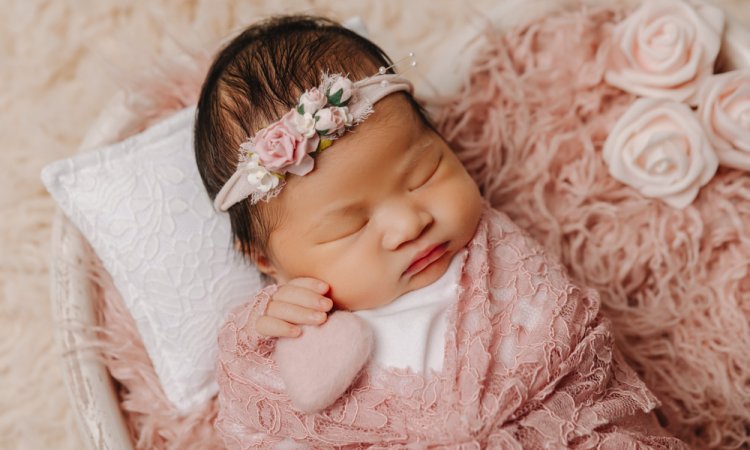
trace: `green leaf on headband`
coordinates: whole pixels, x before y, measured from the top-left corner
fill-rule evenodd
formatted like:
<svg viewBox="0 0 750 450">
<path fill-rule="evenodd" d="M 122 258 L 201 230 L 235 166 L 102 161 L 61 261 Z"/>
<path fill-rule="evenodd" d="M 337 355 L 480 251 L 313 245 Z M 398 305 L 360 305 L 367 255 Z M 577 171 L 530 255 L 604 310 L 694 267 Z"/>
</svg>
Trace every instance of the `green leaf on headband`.
<svg viewBox="0 0 750 450">
<path fill-rule="evenodd" d="M 334 106 L 343 106 L 339 103 L 341 102 L 341 98 L 343 94 L 343 89 L 339 89 L 339 90 L 334 93 L 335 94 L 329 95 L 327 97 L 329 105 L 330 104 Z"/>
<path fill-rule="evenodd" d="M 317 130 L 317 132 L 319 136 L 323 136 L 327 135 L 329 130 L 325 129 L 327 130 Z"/>
<path fill-rule="evenodd" d="M 299 104 L 297 108 L 297 112 L 301 115 L 304 115 L 304 106 L 303 104 Z"/>
</svg>

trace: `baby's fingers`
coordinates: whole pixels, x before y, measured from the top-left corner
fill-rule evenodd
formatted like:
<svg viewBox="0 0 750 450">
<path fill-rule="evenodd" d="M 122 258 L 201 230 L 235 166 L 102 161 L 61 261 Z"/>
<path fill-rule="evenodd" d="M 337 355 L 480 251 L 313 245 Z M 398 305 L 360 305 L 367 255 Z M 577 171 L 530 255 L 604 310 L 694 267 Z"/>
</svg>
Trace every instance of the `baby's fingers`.
<svg viewBox="0 0 750 450">
<path fill-rule="evenodd" d="M 294 324 L 305 324 L 316 325 L 320 324 L 326 320 L 327 316 L 324 312 L 314 310 L 294 304 L 280 301 L 273 301 L 268 304 L 266 315 L 275 318 Z"/>
<path fill-rule="evenodd" d="M 320 294 L 305 287 L 294 285 L 290 283 L 279 288 L 273 296 L 274 301 L 289 303 L 305 308 L 321 311 L 326 311 L 330 310 L 333 304 L 330 299 Z"/>
<path fill-rule="evenodd" d="M 301 333 L 300 327 L 276 318 L 268 316 L 261 316 L 256 322 L 256 329 L 259 334 L 269 337 L 298 337 Z"/>
<path fill-rule="evenodd" d="M 323 281 L 314 278 L 308 277 L 298 277 L 288 282 L 287 285 L 296 286 L 307 289 L 311 290 L 320 294 L 324 294 L 329 290 L 329 285 Z"/>
</svg>

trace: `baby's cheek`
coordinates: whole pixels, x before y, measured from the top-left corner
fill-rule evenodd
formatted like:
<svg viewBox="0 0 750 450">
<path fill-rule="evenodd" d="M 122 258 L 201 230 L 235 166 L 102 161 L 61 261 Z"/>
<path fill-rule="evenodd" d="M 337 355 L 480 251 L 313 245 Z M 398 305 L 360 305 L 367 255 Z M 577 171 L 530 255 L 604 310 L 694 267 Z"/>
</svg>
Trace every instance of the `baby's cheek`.
<svg viewBox="0 0 750 450">
<path fill-rule="evenodd" d="M 331 287 L 330 296 L 336 306 L 340 309 L 344 309 L 353 311 L 374 308 L 383 302 L 382 297 L 387 296 L 388 285 L 375 266 L 362 259 L 358 261 L 343 261 L 331 268 L 327 281 Z"/>
<path fill-rule="evenodd" d="M 470 239 L 474 234 L 481 215 L 481 196 L 476 185 L 467 173 L 462 176 L 457 176 L 446 187 L 441 195 L 444 200 L 441 204 L 445 210 L 445 214 L 449 216 L 455 227 L 455 233 L 466 240 Z"/>
</svg>

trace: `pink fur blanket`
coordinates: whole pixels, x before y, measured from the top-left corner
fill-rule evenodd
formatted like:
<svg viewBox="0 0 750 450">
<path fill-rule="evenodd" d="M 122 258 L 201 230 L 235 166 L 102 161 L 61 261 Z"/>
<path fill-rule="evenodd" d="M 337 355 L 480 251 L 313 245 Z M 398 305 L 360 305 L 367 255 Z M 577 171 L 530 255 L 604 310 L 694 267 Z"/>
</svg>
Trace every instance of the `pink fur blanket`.
<svg viewBox="0 0 750 450">
<path fill-rule="evenodd" d="M 583 9 L 569 13 L 548 16 L 504 33 L 487 32 L 460 95 L 441 104 L 438 124 L 492 205 L 505 212 L 565 265 L 571 278 L 580 285 L 592 286 L 601 294 L 602 310 L 613 324 L 612 332 L 625 358 L 662 403 L 656 414 L 671 432 L 697 448 L 730 449 L 750 444 L 746 427 L 750 420 L 750 351 L 750 176 L 737 170 L 721 169 L 689 208 L 679 211 L 645 198 L 610 176 L 601 156 L 602 145 L 613 122 L 633 100 L 631 96 L 604 84 L 596 50 L 608 38 L 611 26 L 623 18 L 622 12 L 607 9 Z M 212 425 L 218 411 L 215 401 L 187 416 L 180 416 L 165 398 L 132 321 L 115 291 L 106 288 L 100 308 L 104 354 L 110 371 L 121 387 L 122 409 L 131 425 L 137 448 L 160 449 L 207 449 L 223 447 Z M 144 115 L 143 127 L 195 101 L 209 58 L 204 53 L 173 60 L 153 76 L 133 82 L 134 109 Z"/>
<path fill-rule="evenodd" d="M 304 414 L 292 406 L 272 353 L 276 340 L 264 338 L 254 331 L 254 322 L 264 311 L 275 286 L 264 289 L 252 301 L 233 310 L 219 334 L 219 413 L 216 426 L 228 449 L 275 448 L 279 444 L 305 444 L 305 448 L 360 447 L 439 446 L 443 448 L 635 448 L 637 444 L 651 448 L 687 448 L 676 439 L 662 434 L 654 417 L 646 415 L 658 402 L 614 349 L 609 324 L 599 313 L 599 295 L 593 290 L 579 288 L 568 280 L 563 265 L 551 258 L 508 217 L 488 206 L 485 210 L 461 271 L 460 294 L 449 313 L 443 371 L 425 376 L 408 371 L 373 366 L 361 373 L 345 394 L 329 407 L 315 414 Z"/>
</svg>

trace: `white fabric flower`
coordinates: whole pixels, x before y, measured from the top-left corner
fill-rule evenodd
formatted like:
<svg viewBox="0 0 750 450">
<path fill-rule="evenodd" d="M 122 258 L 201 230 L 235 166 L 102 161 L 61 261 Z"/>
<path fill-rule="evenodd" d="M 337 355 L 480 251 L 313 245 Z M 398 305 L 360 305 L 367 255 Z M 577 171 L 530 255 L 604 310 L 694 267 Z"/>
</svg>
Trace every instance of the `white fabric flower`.
<svg viewBox="0 0 750 450">
<path fill-rule="evenodd" d="M 254 188 L 256 192 L 266 193 L 276 188 L 280 182 L 279 178 L 260 165 L 258 155 L 252 153 L 245 164 L 244 170 L 246 174 L 246 178 L 250 186 Z"/>
<path fill-rule="evenodd" d="M 303 113 L 313 115 L 327 104 L 327 99 L 324 93 L 316 87 L 313 87 L 301 95 L 299 104 L 303 109 Z"/>
<path fill-rule="evenodd" d="M 750 69 L 744 69 L 714 76 L 707 79 L 700 91 L 698 114 L 703 124 L 705 131 L 715 150 L 721 164 L 744 170 L 750 170 Z"/>
<path fill-rule="evenodd" d="M 298 132 L 306 138 L 311 138 L 315 135 L 316 131 L 315 123 L 315 119 L 312 114 L 307 112 L 303 114 L 295 114 L 294 119 L 295 126 Z"/>
<path fill-rule="evenodd" d="M 347 78 L 340 76 L 336 76 L 331 84 L 327 93 L 329 103 L 335 106 L 345 104 L 352 96 L 353 85 L 352 81 Z M 340 90 L 341 94 L 338 94 Z"/>
<path fill-rule="evenodd" d="M 350 113 L 350 109 L 347 107 L 334 107 L 335 114 L 339 115 L 342 119 L 346 127 L 352 126 L 354 121 L 353 115 Z"/>
<path fill-rule="evenodd" d="M 341 133 L 346 127 L 352 125 L 353 121 L 353 118 L 347 107 L 330 107 L 319 110 L 315 117 L 315 128 L 322 133 L 326 135 L 333 135 Z"/>
<path fill-rule="evenodd" d="M 633 103 L 612 129 L 603 147 L 603 157 L 613 177 L 637 189 L 646 197 L 659 198 L 674 208 L 684 208 L 694 200 L 700 188 L 712 178 L 718 167 L 718 159 L 705 134 L 700 123 L 686 104 L 663 100 L 642 98 Z"/>
<path fill-rule="evenodd" d="M 636 95 L 695 103 L 695 97 L 700 83 L 707 77 L 713 74 L 713 68 L 720 48 L 725 19 L 721 9 L 701 1 L 695 0 L 695 7 L 683 0 L 647 0 L 615 28 L 610 42 L 608 66 L 604 76 L 607 83 Z"/>
</svg>

